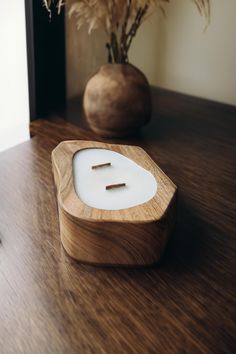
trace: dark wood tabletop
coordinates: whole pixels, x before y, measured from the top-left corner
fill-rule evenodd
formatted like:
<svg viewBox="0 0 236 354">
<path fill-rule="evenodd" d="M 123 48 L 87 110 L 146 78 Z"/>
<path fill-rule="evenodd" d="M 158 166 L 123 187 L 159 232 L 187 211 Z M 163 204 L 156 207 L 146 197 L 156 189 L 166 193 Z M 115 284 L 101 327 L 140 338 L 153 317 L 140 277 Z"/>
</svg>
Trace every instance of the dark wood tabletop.
<svg viewBox="0 0 236 354">
<path fill-rule="evenodd" d="M 154 95 L 154 114 L 151 122 L 139 135 L 118 142 L 133 144 L 142 146 L 178 187 L 178 207 L 176 227 L 161 262 L 155 266 L 137 269 L 96 267 L 80 264 L 69 257 L 63 249 L 60 240 L 55 189 L 52 176 L 51 151 L 63 139 L 99 139 L 84 126 L 80 128 L 62 120 L 46 121 L 40 120 L 33 123 L 31 129 L 33 139 L 0 154 L 0 354 L 17 353 L 31 354 L 118 353 L 235 353 L 236 349 L 236 238 L 236 182 L 236 143 L 236 108 L 157 89 Z"/>
</svg>

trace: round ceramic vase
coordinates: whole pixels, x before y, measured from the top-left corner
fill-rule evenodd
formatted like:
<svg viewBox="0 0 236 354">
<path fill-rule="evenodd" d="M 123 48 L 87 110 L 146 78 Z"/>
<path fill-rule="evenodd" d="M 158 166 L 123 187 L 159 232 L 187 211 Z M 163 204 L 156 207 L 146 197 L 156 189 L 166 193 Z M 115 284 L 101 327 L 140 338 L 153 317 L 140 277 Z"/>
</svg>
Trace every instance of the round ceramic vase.
<svg viewBox="0 0 236 354">
<path fill-rule="evenodd" d="M 123 137 L 137 133 L 138 129 L 147 124 L 151 116 L 151 95 L 149 83 L 143 73 L 131 64 L 105 64 L 100 69 L 88 82 L 85 89 L 83 105 L 87 121 L 91 129 L 97 134 L 101 136 L 110 138 L 117 137 Z"/>
</svg>

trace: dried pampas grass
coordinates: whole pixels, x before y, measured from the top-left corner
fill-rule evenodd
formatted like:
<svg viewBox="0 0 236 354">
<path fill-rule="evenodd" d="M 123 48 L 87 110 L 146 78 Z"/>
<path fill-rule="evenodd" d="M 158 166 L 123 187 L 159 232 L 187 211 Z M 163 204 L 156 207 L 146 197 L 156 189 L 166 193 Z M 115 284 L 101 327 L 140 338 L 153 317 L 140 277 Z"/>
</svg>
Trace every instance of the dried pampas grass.
<svg viewBox="0 0 236 354">
<path fill-rule="evenodd" d="M 102 26 L 107 34 L 108 38 L 106 45 L 108 52 L 108 61 L 110 62 L 123 63 L 128 62 L 128 52 L 133 39 L 142 23 L 154 10 L 158 9 L 165 15 L 165 5 L 172 0 L 74 0 L 74 1 L 69 10 L 69 16 L 76 16 L 77 22 L 77 28 L 80 29 L 83 25 L 87 25 L 89 33 Z M 197 7 L 200 14 L 204 16 L 209 20 L 210 14 L 210 0 L 191 0 Z M 51 18 L 51 7 L 54 2 L 53 0 L 43 0 L 44 5 L 48 11 Z M 64 4 L 64 0 L 56 0 L 55 3 L 59 13 Z"/>
</svg>

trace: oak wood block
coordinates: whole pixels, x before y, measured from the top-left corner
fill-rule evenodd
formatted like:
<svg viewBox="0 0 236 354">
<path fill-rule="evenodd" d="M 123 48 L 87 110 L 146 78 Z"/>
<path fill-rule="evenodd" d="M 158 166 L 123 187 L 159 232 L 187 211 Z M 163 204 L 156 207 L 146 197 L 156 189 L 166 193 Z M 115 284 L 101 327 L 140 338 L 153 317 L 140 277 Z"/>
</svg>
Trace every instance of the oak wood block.
<svg viewBox="0 0 236 354">
<path fill-rule="evenodd" d="M 64 247 L 70 256 L 80 261 L 98 264 L 119 265 L 148 265 L 157 262 L 160 258 L 174 225 L 175 215 L 176 186 L 155 163 L 144 150 L 136 146 L 109 144 L 91 141 L 66 141 L 59 144 L 52 152 L 52 160 L 55 183 L 57 188 L 57 196 L 59 212 L 61 239 Z M 74 154 L 79 151 L 88 148 L 102 148 L 115 151 L 129 158 L 145 169 L 152 173 L 158 184 L 157 192 L 152 199 L 145 203 L 130 208 L 118 210 L 104 210 L 93 208 L 83 203 L 75 191 L 73 179 L 73 169 L 72 162 Z"/>
</svg>

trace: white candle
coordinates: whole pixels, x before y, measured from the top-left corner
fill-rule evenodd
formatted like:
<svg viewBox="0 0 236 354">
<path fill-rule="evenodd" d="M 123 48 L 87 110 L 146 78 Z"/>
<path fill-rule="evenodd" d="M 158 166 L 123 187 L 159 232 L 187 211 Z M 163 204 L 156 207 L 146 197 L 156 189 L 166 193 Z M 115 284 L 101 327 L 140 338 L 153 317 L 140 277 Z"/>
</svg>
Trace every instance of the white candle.
<svg viewBox="0 0 236 354">
<path fill-rule="evenodd" d="M 118 210 L 128 208 L 142 204 L 153 198 L 157 190 L 157 183 L 155 178 L 151 173 L 123 155 L 111 150 L 92 148 L 78 151 L 73 158 L 73 171 L 75 191 L 82 202 L 93 208 L 108 210 Z M 126 183 L 123 187 L 106 190 L 107 185 Z M 93 169 L 92 166 L 102 164 L 109 163 L 110 161 L 111 165 Z"/>
</svg>

